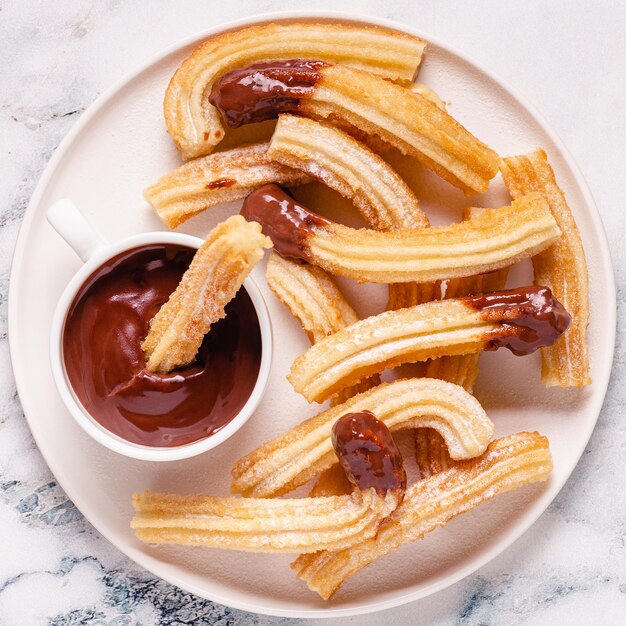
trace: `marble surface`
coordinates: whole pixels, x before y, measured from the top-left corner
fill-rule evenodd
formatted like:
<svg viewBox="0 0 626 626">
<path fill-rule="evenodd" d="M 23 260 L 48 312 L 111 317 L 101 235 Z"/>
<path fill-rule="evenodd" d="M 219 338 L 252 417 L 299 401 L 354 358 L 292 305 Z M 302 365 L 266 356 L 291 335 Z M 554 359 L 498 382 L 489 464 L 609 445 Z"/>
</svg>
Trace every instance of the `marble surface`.
<svg viewBox="0 0 626 626">
<path fill-rule="evenodd" d="M 444 39 L 490 67 L 526 95 L 546 117 L 575 156 L 597 200 L 611 242 L 618 289 L 618 340 L 612 382 L 598 425 L 575 472 L 558 497 L 534 527 L 501 556 L 462 582 L 419 602 L 370 616 L 335 621 L 348 624 L 583 624 L 623 624 L 626 614 L 626 477 L 623 467 L 626 442 L 624 311 L 626 262 L 626 219 L 622 191 L 626 184 L 626 119 L 623 114 L 626 91 L 622 59 L 626 48 L 626 12 L 620 2 L 559 0 L 549 3 L 457 2 L 445 0 L 436 3 L 318 0 L 316 8 L 383 16 L 415 25 Z M 150 55 L 201 28 L 247 15 L 286 8 L 274 0 L 227 3 L 208 1 L 103 0 L 98 2 L 15 0 L 0 0 L 0 313 L 0 621 L 1 625 L 140 624 L 292 624 L 298 620 L 274 619 L 238 611 L 191 596 L 151 576 L 120 554 L 85 521 L 54 480 L 31 438 L 12 380 L 6 328 L 7 294 L 12 250 L 22 217 L 38 177 L 60 140 L 99 93 Z M 300 0 L 288 4 L 290 9 L 312 7 Z"/>
</svg>

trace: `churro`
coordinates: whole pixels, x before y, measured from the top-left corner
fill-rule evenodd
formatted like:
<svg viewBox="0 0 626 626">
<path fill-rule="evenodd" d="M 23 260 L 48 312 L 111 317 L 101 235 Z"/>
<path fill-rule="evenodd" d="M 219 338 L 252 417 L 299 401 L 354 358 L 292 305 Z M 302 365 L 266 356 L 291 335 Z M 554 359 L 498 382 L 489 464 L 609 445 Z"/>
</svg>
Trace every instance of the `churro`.
<svg viewBox="0 0 626 626">
<path fill-rule="evenodd" d="M 392 230 L 421 228 L 428 225 L 428 219 L 420 209 L 418 200 L 405 182 L 382 158 L 342 131 L 326 124 L 305 118 L 284 114 L 279 117 L 268 151 L 269 158 L 289 168 L 300 170 L 305 174 L 320 181 L 352 201 L 370 227 L 376 230 Z"/>
<path fill-rule="evenodd" d="M 156 211 L 159 216 L 169 228 L 175 228 L 191 217 L 215 205 L 244 198 L 255 189 L 269 183 L 274 183 L 290 186 L 306 183 L 312 180 L 304 173 L 272 161 L 267 155 L 268 143 L 260 143 L 232 149 L 189 161 L 159 179 L 156 183 L 145 189 L 144 197 Z"/>
<path fill-rule="evenodd" d="M 140 540 L 153 544 L 177 544 L 258 552 L 291 553 L 342 549 L 374 536 L 379 525 L 401 503 L 406 487 L 406 478 L 401 455 L 387 427 L 370 412 L 342 416 L 332 427 L 332 447 L 354 489 L 351 495 L 292 499 L 269 499 L 226 497 L 184 496 L 154 493 L 134 494 L 133 501 L 136 513 L 130 525 Z"/>
<path fill-rule="evenodd" d="M 538 150 L 524 156 L 516 156 L 503 159 L 500 170 L 513 198 L 518 198 L 529 192 L 540 192 L 546 199 L 563 236 L 550 247 L 533 258 L 535 281 L 550 287 L 556 297 L 560 299 L 572 315 L 572 324 L 567 334 L 552 346 L 542 349 L 542 380 L 547 386 L 578 387 L 590 384 L 588 349 L 586 337 L 589 313 L 588 275 L 585 256 L 580 233 L 563 192 L 558 186 L 552 169 L 543 150 Z"/>
<path fill-rule="evenodd" d="M 486 209 L 470 220 L 446 226 L 387 232 L 350 228 L 336 223 L 306 209 L 275 185 L 266 185 L 252 193 L 245 199 L 241 212 L 246 219 L 261 222 L 264 233 L 271 237 L 277 252 L 287 257 L 308 261 L 332 273 L 345 276 L 360 282 L 393 283 L 406 282 L 426 282 L 467 276 L 496 270 L 538 253 L 557 240 L 560 231 L 544 198 L 539 194 L 530 194 L 514 202 L 511 206 L 498 209 Z"/>
<path fill-rule="evenodd" d="M 486 191 L 490 181 L 498 172 L 499 155 L 475 137 L 445 111 L 418 93 L 368 72 L 341 65 L 330 65 L 313 57 L 309 60 L 303 58 L 254 64 L 246 68 L 234 70 L 222 76 L 214 85 L 209 100 L 220 112 L 229 127 L 275 118 L 279 113 L 296 112 L 304 116 L 328 120 L 339 125 L 346 124 L 376 136 L 403 153 L 413 156 L 425 166 L 467 194 Z"/>
<path fill-rule="evenodd" d="M 493 425 L 476 399 L 456 385 L 433 379 L 406 379 L 384 384 L 360 394 L 305 421 L 281 436 L 261 446 L 238 461 L 232 471 L 233 478 L 232 491 L 248 496 L 270 497 L 284 494 L 306 483 L 336 462 L 330 439 L 332 424 L 343 414 L 369 410 L 385 423 L 391 431 L 420 427 L 432 427 L 442 434 L 452 458 L 461 459 L 479 455 L 484 451 L 493 434 Z"/>
<path fill-rule="evenodd" d="M 311 590 L 316 591 L 323 599 L 329 599 L 348 578 L 379 558 L 394 551 L 402 545 L 422 538 L 425 534 L 445 525 L 448 521 L 501 494 L 531 483 L 547 480 L 552 469 L 552 461 L 547 439 L 537 433 L 518 433 L 493 441 L 481 457 L 456 463 L 451 468 L 413 484 L 408 488 L 403 502 L 380 527 L 376 536 L 342 551 L 302 555 L 292 565 L 298 576 L 305 581 Z"/>
<path fill-rule="evenodd" d="M 384 78 L 408 83 L 413 80 L 421 62 L 426 43 L 417 37 L 382 27 L 347 24 L 294 22 L 262 24 L 216 35 L 203 42 L 182 64 L 170 81 L 164 100 L 164 114 L 168 129 L 184 159 L 209 154 L 225 135 L 219 114 L 207 100 L 207 96 L 219 76 L 235 68 L 273 59 L 290 59 L 297 56 L 344 64 L 366 70 Z"/>
<path fill-rule="evenodd" d="M 176 290 L 151 320 L 149 332 L 142 344 L 146 359 L 146 367 L 149 371 L 165 373 L 192 362 L 210 326 L 225 316 L 224 307 L 234 297 L 255 264 L 262 258 L 264 249 L 271 247 L 271 241 L 262 234 L 258 224 L 252 223 L 237 215 L 231 217 L 213 229 L 195 255 Z"/>
<path fill-rule="evenodd" d="M 363 378 L 403 363 L 421 361 L 447 355 L 469 354 L 506 347 L 519 356 L 528 354 L 546 345 L 552 345 L 568 327 L 570 315 L 545 287 L 528 286 L 500 292 L 432 302 L 396 311 L 388 311 L 358 322 L 318 342 L 294 361 L 288 378 L 295 389 L 311 402 L 322 401 L 343 388 L 354 384 Z"/>
</svg>

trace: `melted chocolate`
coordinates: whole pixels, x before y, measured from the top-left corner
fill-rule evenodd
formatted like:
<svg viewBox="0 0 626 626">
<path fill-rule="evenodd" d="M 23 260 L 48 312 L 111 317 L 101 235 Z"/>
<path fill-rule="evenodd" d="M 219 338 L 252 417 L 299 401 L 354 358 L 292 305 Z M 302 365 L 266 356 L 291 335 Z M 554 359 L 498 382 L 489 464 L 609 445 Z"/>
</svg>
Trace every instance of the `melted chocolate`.
<svg viewBox="0 0 626 626">
<path fill-rule="evenodd" d="M 244 288 L 226 307 L 226 317 L 213 325 L 203 341 L 195 363 L 166 375 L 146 371 L 141 344 L 147 333 L 150 320 L 175 289 L 193 257 L 195 250 L 172 244 L 155 244 L 141 247 L 122 253 L 105 263 L 88 278 L 76 296 L 68 313 L 63 336 L 63 352 L 67 375 L 76 395 L 87 411 L 104 427 L 128 441 L 156 447 L 183 445 L 206 437 L 216 432 L 233 419 L 248 399 L 257 380 L 261 356 L 260 328 L 254 307 Z"/>
<path fill-rule="evenodd" d="M 567 329 L 571 321 L 571 316 L 563 306 L 552 294 L 549 288 L 538 286 L 529 286 L 468 297 L 463 299 L 474 308 L 480 311 L 483 318 L 491 322 L 500 322 L 501 328 L 494 332 L 486 349 L 495 350 L 500 347 L 506 347 L 514 354 L 520 356 L 530 354 L 539 348 L 552 345 Z"/>
<path fill-rule="evenodd" d="M 320 69 L 328 64 L 321 61 L 297 59 L 293 60 L 264 62 L 251 65 L 245 68 L 233 70 L 225 74 L 214 84 L 208 101 L 218 109 L 229 127 L 234 128 L 247 124 L 276 118 L 279 113 L 297 110 L 301 99 L 312 93 L 315 86 L 321 79 Z"/>
<path fill-rule="evenodd" d="M 345 414 L 334 424 L 332 432 L 332 441 L 334 449 L 347 476 L 352 483 L 362 490 L 372 487 L 379 493 L 383 493 L 387 490 L 404 490 L 406 486 L 406 475 L 401 454 L 386 425 L 368 411 Z"/>
<path fill-rule="evenodd" d="M 217 179 L 206 184 L 205 187 L 208 189 L 215 189 L 231 187 L 237 183 L 236 179 L 226 178 Z"/>
<path fill-rule="evenodd" d="M 306 261 L 311 260 L 306 245 L 306 238 L 314 232 L 314 226 L 327 226 L 334 223 L 302 206 L 275 184 L 268 184 L 251 193 L 244 201 L 240 214 L 249 221 L 255 221 L 261 224 L 263 233 L 271 238 L 276 251 L 284 257 Z"/>
</svg>

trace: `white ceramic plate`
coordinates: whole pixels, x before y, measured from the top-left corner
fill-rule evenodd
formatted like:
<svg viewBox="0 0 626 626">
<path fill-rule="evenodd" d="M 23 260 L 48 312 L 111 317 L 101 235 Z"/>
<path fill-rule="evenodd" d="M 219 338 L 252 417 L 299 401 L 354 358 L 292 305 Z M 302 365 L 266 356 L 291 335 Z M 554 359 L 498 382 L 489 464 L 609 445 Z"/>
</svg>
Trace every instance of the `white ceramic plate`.
<svg viewBox="0 0 626 626">
<path fill-rule="evenodd" d="M 254 273 L 269 305 L 275 333 L 275 364 L 266 395 L 257 413 L 239 432 L 220 447 L 192 460 L 158 464 L 133 460 L 114 454 L 90 440 L 67 413 L 54 387 L 48 357 L 51 314 L 64 287 L 79 265 L 78 259 L 45 221 L 45 208 L 59 197 L 70 196 L 107 239 L 114 240 L 147 230 L 161 230 L 160 222 L 142 199 L 142 189 L 180 161 L 164 127 L 161 102 L 167 82 L 179 63 L 203 37 L 256 19 L 209 30 L 164 52 L 101 96 L 78 121 L 51 160 L 30 202 L 16 248 L 9 299 L 10 342 L 15 376 L 23 407 L 38 446 L 58 481 L 88 520 L 121 551 L 155 574 L 192 593 L 235 607 L 267 614 L 302 617 L 343 616 L 376 611 L 423 597 L 447 586 L 476 570 L 512 543 L 538 518 L 563 486 L 582 453 L 599 414 L 608 381 L 614 348 L 615 298 L 613 275 L 601 221 L 585 183 L 560 141 L 533 110 L 489 72 L 445 44 L 405 26 L 377 22 L 422 36 L 431 43 L 420 77 L 449 102 L 449 112 L 501 154 L 521 153 L 540 145 L 546 149 L 581 229 L 589 267 L 592 306 L 589 339 L 594 384 L 584 391 L 546 389 L 540 384 L 538 355 L 519 359 L 504 351 L 484 355 L 477 393 L 496 425 L 497 435 L 536 429 L 550 437 L 555 469 L 549 482 L 502 496 L 372 565 L 349 581 L 333 601 L 325 604 L 292 576 L 289 557 L 173 548 L 155 549 L 137 542 L 129 528 L 132 491 L 150 489 L 227 494 L 230 466 L 240 455 L 318 411 L 293 392 L 284 377 L 293 359 L 309 345 L 301 329 L 266 289 L 261 266 Z M 399 168 L 412 179 L 424 207 L 436 223 L 457 220 L 465 198 L 413 164 L 404 161 Z M 341 282 L 362 316 L 379 311 L 385 301 L 382 287 Z M 184 231 L 200 235 L 239 207 L 228 204 L 186 224 Z M 500 206 L 509 200 L 498 178 L 487 195 L 471 200 L 475 205 Z M 514 270 L 511 281 L 529 280 L 528 266 Z M 359 220 L 348 212 L 338 218 L 353 225 Z M 332 19 L 349 19 L 346 15 L 332 15 Z"/>
</svg>

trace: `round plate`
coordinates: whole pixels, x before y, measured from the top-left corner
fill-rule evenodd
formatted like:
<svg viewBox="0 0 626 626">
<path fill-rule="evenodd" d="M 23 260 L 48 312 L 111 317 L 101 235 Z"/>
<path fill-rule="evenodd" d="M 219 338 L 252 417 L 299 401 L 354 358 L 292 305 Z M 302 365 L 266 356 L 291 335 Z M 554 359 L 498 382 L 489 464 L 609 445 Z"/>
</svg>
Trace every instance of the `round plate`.
<svg viewBox="0 0 626 626">
<path fill-rule="evenodd" d="M 209 30 L 164 52 L 101 96 L 76 123 L 51 160 L 30 202 L 17 244 L 12 272 L 9 305 L 10 345 L 16 381 L 26 416 L 38 446 L 58 481 L 86 518 L 121 551 L 156 575 L 188 591 L 227 605 L 260 613 L 298 617 L 343 616 L 375 611 L 415 600 L 446 587 L 482 566 L 517 539 L 543 512 L 567 480 L 584 449 L 599 414 L 608 381 L 614 348 L 615 290 L 606 239 L 594 202 L 580 174 L 557 137 L 528 105 L 488 71 L 432 37 L 382 20 L 377 23 L 422 36 L 430 42 L 427 58 L 419 76 L 448 102 L 451 114 L 502 155 L 522 153 L 541 145 L 547 152 L 582 232 L 590 274 L 591 320 L 589 331 L 593 385 L 583 390 L 545 389 L 540 382 L 538 355 L 518 359 L 505 351 L 483 355 L 477 394 L 495 424 L 498 436 L 522 430 L 538 430 L 550 438 L 555 468 L 550 480 L 497 498 L 372 565 L 348 581 L 332 602 L 323 602 L 293 575 L 289 567 L 290 557 L 169 547 L 156 549 L 138 542 L 129 528 L 132 492 L 143 490 L 228 494 L 230 466 L 243 454 L 320 410 L 295 394 L 284 378 L 292 360 L 309 345 L 302 330 L 266 288 L 261 266 L 253 272 L 270 308 L 275 338 L 275 359 L 268 389 L 259 410 L 238 433 L 216 449 L 191 460 L 158 464 L 127 459 L 103 448 L 87 437 L 66 411 L 55 388 L 50 370 L 48 348 L 52 311 L 65 285 L 79 266 L 79 260 L 46 222 L 45 208 L 61 197 L 70 196 L 104 237 L 113 240 L 147 230 L 163 229 L 158 218 L 142 199 L 142 189 L 181 162 L 162 120 L 162 99 L 167 82 L 179 64 L 203 38 L 227 28 L 270 19 L 321 18 L 348 20 L 346 15 L 279 14 L 248 20 Z M 395 164 L 410 181 L 435 224 L 459 220 L 459 209 L 468 202 L 462 195 L 406 159 Z M 340 281 L 361 316 L 382 311 L 385 295 L 383 287 Z M 199 235 L 238 209 L 238 204 L 220 206 L 187 223 L 182 230 Z M 509 202 L 501 180 L 497 178 L 488 193 L 470 200 L 478 206 L 501 206 Z M 523 264 L 512 273 L 512 283 L 530 279 L 529 267 Z M 337 219 L 354 225 L 360 222 L 344 205 Z M 333 207 L 337 198 L 322 191 L 316 202 Z M 301 192 L 312 198 L 311 189 Z"/>
</svg>

